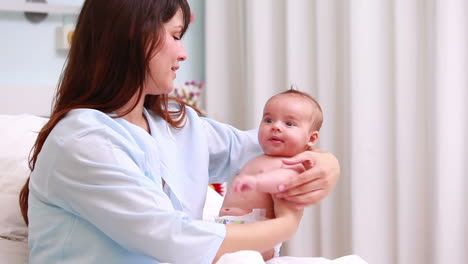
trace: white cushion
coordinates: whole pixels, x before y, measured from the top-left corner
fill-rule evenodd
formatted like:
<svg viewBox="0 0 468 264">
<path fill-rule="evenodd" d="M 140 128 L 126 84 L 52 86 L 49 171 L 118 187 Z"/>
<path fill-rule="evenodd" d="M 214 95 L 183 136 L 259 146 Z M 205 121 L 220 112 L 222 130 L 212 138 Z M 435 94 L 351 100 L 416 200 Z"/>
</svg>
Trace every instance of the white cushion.
<svg viewBox="0 0 468 264">
<path fill-rule="evenodd" d="M 2 239 L 0 239 L 0 263 L 17 264 L 23 264 L 27 262 L 28 256 L 28 246 L 27 241 L 17 241 Z"/>
<path fill-rule="evenodd" d="M 27 228 L 22 218 L 19 206 L 19 192 L 21 189 L 30 173 L 28 165 L 28 159 L 30 151 L 36 139 L 38 133 L 48 119 L 30 115 L 22 114 L 24 115 L 0 115 L 0 207 L 3 211 L 0 215 L 0 237 L 16 240 L 26 240 L 27 236 Z"/>
<path fill-rule="evenodd" d="M 213 188 L 209 187 L 207 189 L 207 193 L 203 214 L 203 220 L 210 221 L 214 221 L 214 220 L 219 214 L 219 212 L 222 206 L 224 197 L 217 193 Z"/>
</svg>

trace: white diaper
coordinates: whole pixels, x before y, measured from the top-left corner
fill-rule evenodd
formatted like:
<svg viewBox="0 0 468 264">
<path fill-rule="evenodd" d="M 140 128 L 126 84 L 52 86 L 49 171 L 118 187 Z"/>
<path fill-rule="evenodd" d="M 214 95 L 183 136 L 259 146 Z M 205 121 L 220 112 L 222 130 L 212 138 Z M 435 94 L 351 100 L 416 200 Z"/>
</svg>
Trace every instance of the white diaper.
<svg viewBox="0 0 468 264">
<path fill-rule="evenodd" d="M 223 216 L 215 217 L 215 221 L 216 223 L 227 224 L 245 224 L 252 223 L 260 221 L 263 221 L 268 219 L 266 216 L 266 209 L 262 208 L 254 208 L 251 213 L 245 215 L 239 216 Z M 275 250 L 274 257 L 278 257 L 282 243 L 275 246 L 274 249 Z"/>
<path fill-rule="evenodd" d="M 239 216 L 223 216 L 215 217 L 215 221 L 216 223 L 229 224 L 244 224 L 267 220 L 266 213 L 266 209 L 262 208 L 255 208 L 257 209 L 253 209 L 251 213 L 245 215 Z"/>
</svg>

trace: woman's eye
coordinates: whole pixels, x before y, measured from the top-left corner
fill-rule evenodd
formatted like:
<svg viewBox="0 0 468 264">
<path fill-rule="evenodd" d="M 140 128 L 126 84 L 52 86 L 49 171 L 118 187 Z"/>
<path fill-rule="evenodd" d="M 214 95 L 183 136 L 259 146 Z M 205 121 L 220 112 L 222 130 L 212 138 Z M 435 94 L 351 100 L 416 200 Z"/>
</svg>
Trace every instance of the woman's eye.
<svg viewBox="0 0 468 264">
<path fill-rule="evenodd" d="M 286 122 L 286 125 L 289 126 L 295 126 L 295 124 L 291 122 Z"/>
<path fill-rule="evenodd" d="M 177 40 L 181 40 L 181 38 L 177 36 L 173 36 L 174 39 Z"/>
</svg>

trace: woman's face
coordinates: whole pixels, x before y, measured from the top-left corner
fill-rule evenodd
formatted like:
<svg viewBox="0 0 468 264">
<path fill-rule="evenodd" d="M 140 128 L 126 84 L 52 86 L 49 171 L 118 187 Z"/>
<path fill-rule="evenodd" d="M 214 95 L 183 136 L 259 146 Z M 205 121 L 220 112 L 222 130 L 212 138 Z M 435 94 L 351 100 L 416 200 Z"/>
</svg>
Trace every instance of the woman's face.
<svg viewBox="0 0 468 264">
<path fill-rule="evenodd" d="M 176 13 L 164 26 L 165 31 L 162 40 L 164 41 L 162 47 L 150 60 L 149 66 L 150 68 L 145 81 L 145 94 L 150 94 L 154 95 L 170 93 L 173 90 L 174 86 L 173 82 L 176 77 L 176 72 L 179 68 L 179 62 L 186 59 L 187 55 L 180 39 L 182 30 L 184 25 L 183 22 L 183 15 L 181 10 L 179 9 Z"/>
</svg>

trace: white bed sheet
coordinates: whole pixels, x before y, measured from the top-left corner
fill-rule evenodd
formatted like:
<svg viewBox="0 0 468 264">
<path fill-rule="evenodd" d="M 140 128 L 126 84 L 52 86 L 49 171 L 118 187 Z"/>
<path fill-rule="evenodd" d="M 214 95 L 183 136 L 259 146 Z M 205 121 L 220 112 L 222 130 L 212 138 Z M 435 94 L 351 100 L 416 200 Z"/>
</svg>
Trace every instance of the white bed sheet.
<svg viewBox="0 0 468 264">
<path fill-rule="evenodd" d="M 259 252 L 246 250 L 244 251 L 240 251 L 223 255 L 217 263 L 218 264 L 369 264 L 358 256 L 354 255 L 345 256 L 333 260 L 317 257 L 318 258 L 306 257 L 295 257 L 283 256 L 274 258 L 266 262 L 264 262 L 262 257 Z M 223 202 L 223 197 L 210 188 L 208 188 L 207 197 L 205 206 L 203 219 L 207 221 L 212 221 L 218 214 Z"/>
<path fill-rule="evenodd" d="M 290 257 L 286 256 L 278 257 L 272 259 L 266 262 L 264 262 L 261 256 L 258 252 L 254 251 L 244 251 L 240 251 L 223 255 L 216 264 L 240 264 L 238 263 L 247 264 L 369 264 L 358 256 L 354 255 L 345 256 L 332 260 L 324 258 L 302 257 Z"/>
</svg>

